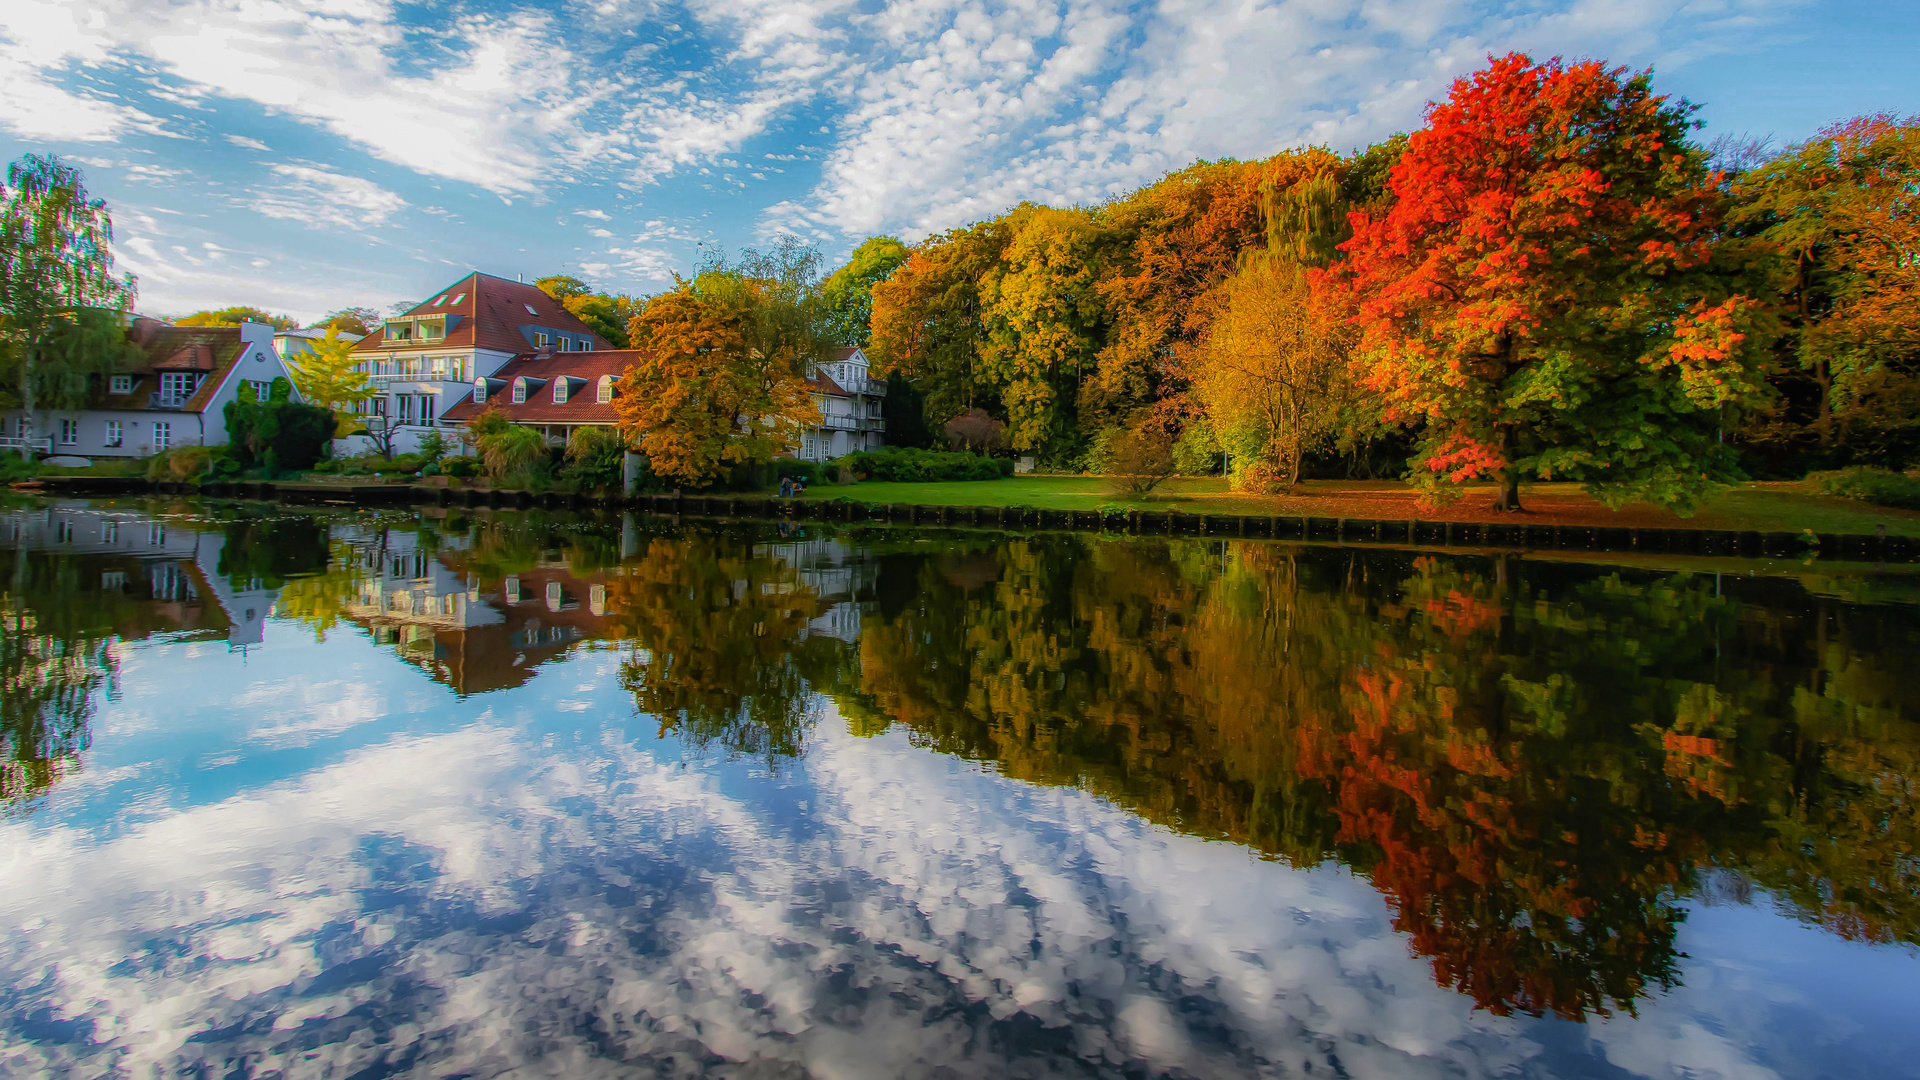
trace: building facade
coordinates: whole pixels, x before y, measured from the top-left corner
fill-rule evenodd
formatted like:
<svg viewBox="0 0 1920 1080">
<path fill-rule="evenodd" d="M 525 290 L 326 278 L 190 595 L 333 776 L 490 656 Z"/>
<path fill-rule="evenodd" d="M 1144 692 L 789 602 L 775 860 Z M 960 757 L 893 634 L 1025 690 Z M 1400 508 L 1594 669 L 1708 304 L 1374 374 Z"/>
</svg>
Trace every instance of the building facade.
<svg viewBox="0 0 1920 1080">
<path fill-rule="evenodd" d="M 412 452 L 457 401 L 471 396 L 474 380 L 492 377 L 517 356 L 546 351 L 570 354 L 609 349 L 609 345 L 546 293 L 532 285 L 474 272 L 384 324 L 355 345 L 355 355 L 363 358 L 361 369 L 379 391 L 359 408 L 371 428 L 392 427 L 395 452 Z M 367 437 L 351 437 L 335 447 L 337 452 L 360 453 L 375 449 Z"/>
<path fill-rule="evenodd" d="M 870 377 L 868 359 L 858 347 L 841 348 L 828 363 L 822 363 L 810 381 L 813 401 L 822 418 L 820 425 L 805 432 L 795 455 L 804 460 L 827 461 L 852 452 L 880 449 L 884 444 L 885 424 L 882 411 L 887 383 Z"/>
<path fill-rule="evenodd" d="M 32 451 L 83 457 L 142 457 L 184 445 L 215 446 L 227 443 L 224 409 L 250 383 L 262 398 L 277 378 L 291 378 L 273 343 L 273 327 L 256 323 L 219 327 L 184 327 L 136 316 L 127 330 L 130 342 L 139 348 L 139 359 L 125 372 L 97 377 L 86 407 L 73 410 L 37 409 L 28 435 L 25 414 L 17 409 L 0 415 L 0 449 L 18 451 L 25 440 Z"/>
</svg>

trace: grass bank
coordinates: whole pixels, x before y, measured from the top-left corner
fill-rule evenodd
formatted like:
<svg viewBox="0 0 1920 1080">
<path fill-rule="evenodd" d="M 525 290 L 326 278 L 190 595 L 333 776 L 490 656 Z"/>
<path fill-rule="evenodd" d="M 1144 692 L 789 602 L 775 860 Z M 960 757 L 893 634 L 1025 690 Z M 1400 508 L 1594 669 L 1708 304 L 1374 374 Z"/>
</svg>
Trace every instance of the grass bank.
<svg viewBox="0 0 1920 1080">
<path fill-rule="evenodd" d="M 1105 479 L 1083 476 L 1017 476 L 999 480 L 914 483 L 879 482 L 811 487 L 802 498 L 937 506 L 1024 507 L 1059 510 L 1092 510 L 1109 506 L 1184 512 L 1426 521 L 1505 522 L 1645 528 L 1681 528 L 1870 534 L 1883 525 L 1889 535 L 1920 537 L 1920 512 L 1879 507 L 1855 500 L 1818 495 L 1804 482 L 1753 482 L 1725 491 L 1687 519 L 1648 504 L 1633 504 L 1614 512 L 1573 484 L 1539 483 L 1523 487 L 1521 516 L 1493 512 L 1493 486 L 1471 486 L 1460 500 L 1443 509 L 1422 509 L 1413 490 L 1394 481 L 1309 481 L 1288 496 L 1257 496 L 1231 492 L 1221 478 L 1179 479 L 1164 484 L 1148 500 L 1130 503 L 1111 493 Z"/>
</svg>

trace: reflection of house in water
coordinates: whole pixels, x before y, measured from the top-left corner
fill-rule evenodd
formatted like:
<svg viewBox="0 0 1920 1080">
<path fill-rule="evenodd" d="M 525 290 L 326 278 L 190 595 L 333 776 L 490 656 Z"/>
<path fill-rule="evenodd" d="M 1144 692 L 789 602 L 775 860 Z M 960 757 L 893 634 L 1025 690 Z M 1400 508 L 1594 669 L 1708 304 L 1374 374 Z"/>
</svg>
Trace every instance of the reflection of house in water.
<svg viewBox="0 0 1920 1080">
<path fill-rule="evenodd" d="M 114 626 L 121 639 L 139 639 L 155 632 L 199 632 L 196 636 L 217 639 L 222 635 L 231 647 L 260 643 L 265 620 L 280 592 L 255 578 L 231 579 L 218 571 L 228 539 L 224 533 L 195 528 L 188 523 L 127 510 L 97 507 L 82 503 L 59 503 L 0 515 L 0 544 L 21 554 L 64 554 L 81 558 L 83 578 L 76 583 L 77 592 L 109 594 L 137 602 L 129 624 Z"/>
<path fill-rule="evenodd" d="M 606 612 L 605 575 L 575 576 L 563 559 L 541 559 L 530 569 L 512 575 L 482 574 L 465 542 L 440 541 L 433 551 L 421 547 L 418 534 L 389 531 L 368 532 L 345 536 L 363 573 L 357 593 L 343 605 L 349 618 L 368 627 L 376 642 L 393 646 L 398 654 L 463 695 L 525 684 L 537 665 L 562 655 L 573 643 L 599 636 Z"/>
<path fill-rule="evenodd" d="M 813 635 L 830 637 L 849 643 L 855 642 L 859 635 L 861 620 L 858 598 L 869 593 L 874 583 L 875 566 L 872 561 L 857 557 L 854 549 L 831 539 L 812 539 L 785 543 L 755 545 L 753 557 L 777 559 L 796 571 L 799 584 L 814 591 L 827 607 L 823 613 L 809 622 L 803 636 Z M 736 588 L 745 588 L 745 582 L 737 582 Z"/>
</svg>

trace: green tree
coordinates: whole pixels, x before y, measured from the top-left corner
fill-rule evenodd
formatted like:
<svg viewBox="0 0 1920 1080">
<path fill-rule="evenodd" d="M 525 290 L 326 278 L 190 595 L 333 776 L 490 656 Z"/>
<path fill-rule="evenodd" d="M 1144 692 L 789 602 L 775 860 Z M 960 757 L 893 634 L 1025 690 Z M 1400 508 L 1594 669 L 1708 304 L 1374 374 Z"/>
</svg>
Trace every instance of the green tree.
<svg viewBox="0 0 1920 1080">
<path fill-rule="evenodd" d="M 896 237 L 884 235 L 869 238 L 854 249 L 847 263 L 829 276 L 822 289 L 835 334 L 843 344 L 862 347 L 867 345 L 871 336 L 872 290 L 909 259 L 910 249 Z"/>
<path fill-rule="evenodd" d="M 1874 115 L 1835 125 L 1736 179 L 1734 221 L 1760 230 L 1760 236 L 1777 246 L 1793 270 L 1785 295 L 1787 348 L 1795 366 L 1815 385 L 1810 432 L 1830 457 L 1839 443 L 1858 443 L 1843 457 L 1879 459 L 1899 467 L 1920 453 L 1920 258 L 1920 119 Z"/>
<path fill-rule="evenodd" d="M 1013 231 L 1003 216 L 923 240 L 889 278 L 873 287 L 869 355 L 876 373 L 911 380 L 921 394 L 927 427 L 937 431 L 945 422 L 976 407 L 994 410 L 1000 402 L 979 360 L 986 339 L 981 284 L 999 262 Z"/>
<path fill-rule="evenodd" d="M 204 310 L 173 320 L 176 325 L 187 326 L 236 326 L 246 322 L 266 324 L 279 331 L 297 329 L 298 321 L 286 315 L 275 315 L 256 307 L 239 305 L 227 308 Z"/>
<path fill-rule="evenodd" d="M 1076 422 L 1084 380 L 1097 369 L 1096 359 L 1108 320 L 1097 286 L 1110 252 L 1111 236 L 1087 211 L 1025 206 L 1015 212 L 1015 232 L 998 267 L 981 284 L 986 339 L 980 360 L 986 375 L 997 384 L 1007 417 L 1009 442 L 1013 448 L 1064 460 L 1076 453 L 1081 435 Z"/>
<path fill-rule="evenodd" d="M 627 324 L 637 312 L 639 306 L 632 296 L 623 295 L 615 296 L 595 291 L 590 284 L 569 275 L 555 275 L 537 279 L 534 284 L 561 303 L 563 307 L 615 348 L 624 349 L 629 347 Z"/>
<path fill-rule="evenodd" d="M 325 338 L 310 343 L 312 352 L 297 358 L 289 356 L 287 365 L 302 396 L 310 404 L 332 409 L 337 417 L 336 436 L 346 435 L 358 421 L 351 413 L 352 406 L 373 397 L 375 389 L 352 351 L 355 343 L 341 337 L 339 327 L 331 327 Z"/>
<path fill-rule="evenodd" d="M 365 336 L 382 325 L 382 319 L 377 309 L 361 306 L 344 308 L 330 314 L 313 324 L 313 328 L 321 328 Z"/>
<path fill-rule="evenodd" d="M 104 202 L 89 196 L 80 173 L 51 156 L 27 155 L 9 166 L 0 215 L 0 361 L 4 362 L 0 388 L 24 410 L 23 436 L 31 441 L 37 408 L 77 408 L 85 403 L 96 377 L 122 368 L 130 357 L 123 330 L 124 315 L 134 298 L 134 280 L 114 273 L 111 218 Z"/>
</svg>

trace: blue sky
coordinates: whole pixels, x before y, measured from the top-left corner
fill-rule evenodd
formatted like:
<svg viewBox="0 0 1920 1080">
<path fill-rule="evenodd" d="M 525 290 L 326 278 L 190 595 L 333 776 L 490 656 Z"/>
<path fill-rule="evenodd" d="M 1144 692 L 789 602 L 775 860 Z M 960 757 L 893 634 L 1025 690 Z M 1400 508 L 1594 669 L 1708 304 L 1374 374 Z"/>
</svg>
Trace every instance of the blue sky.
<svg viewBox="0 0 1920 1080">
<path fill-rule="evenodd" d="M 1201 157 L 1255 157 L 1307 142 L 1347 149 L 1417 125 L 1424 103 L 1489 53 L 1518 49 L 1655 67 L 1658 88 L 1701 103 L 1708 130 L 1793 142 L 1831 120 L 1870 111 L 1920 112 L 1920 5 L 1908 0 L 1277 0 L 1177 0 L 1131 5 L 1103 0 L 558 0 L 531 4 L 307 0 L 8 0 L 0 6 L 0 155 L 53 151 L 78 161 L 115 210 L 122 261 L 140 277 L 140 310 L 163 315 L 240 302 L 310 318 L 340 306 L 418 300 L 472 268 L 505 275 L 571 272 L 612 290 L 649 291 L 695 260 L 701 242 L 737 246 L 792 231 L 836 257 L 877 231 L 915 239 L 1021 201 L 1096 202 Z"/>
</svg>

